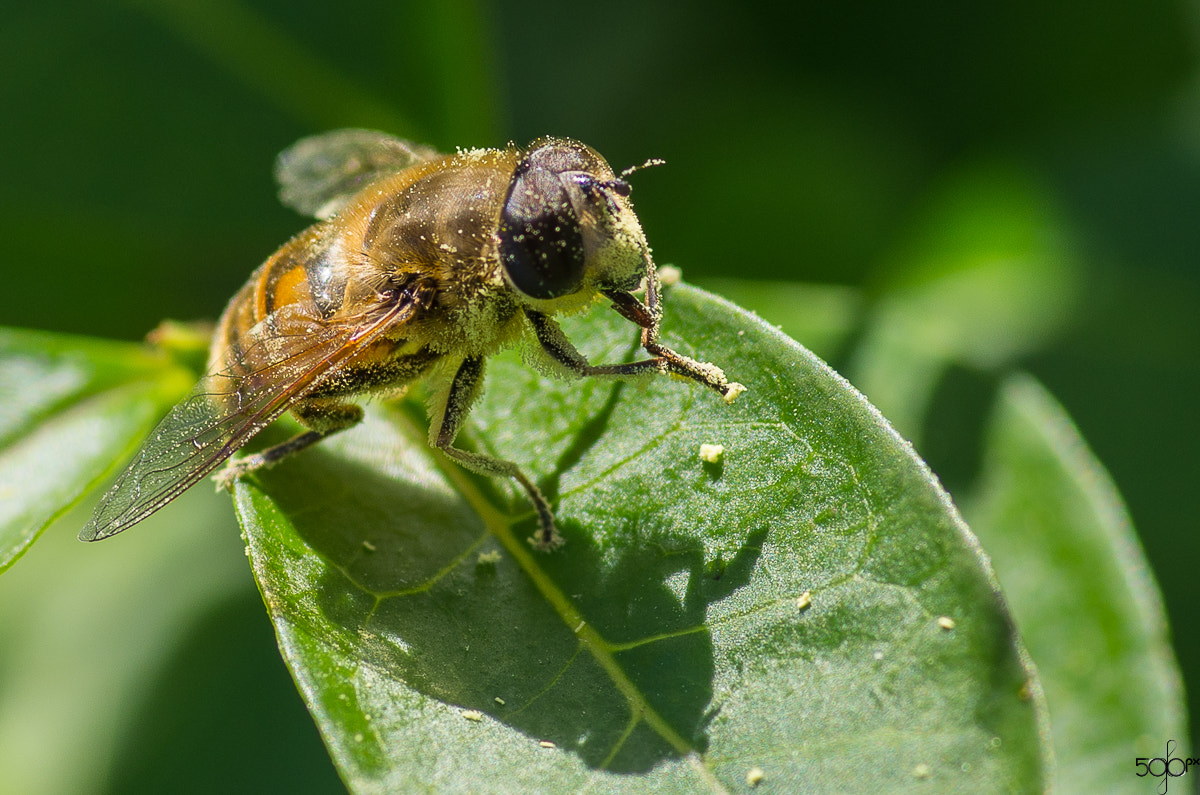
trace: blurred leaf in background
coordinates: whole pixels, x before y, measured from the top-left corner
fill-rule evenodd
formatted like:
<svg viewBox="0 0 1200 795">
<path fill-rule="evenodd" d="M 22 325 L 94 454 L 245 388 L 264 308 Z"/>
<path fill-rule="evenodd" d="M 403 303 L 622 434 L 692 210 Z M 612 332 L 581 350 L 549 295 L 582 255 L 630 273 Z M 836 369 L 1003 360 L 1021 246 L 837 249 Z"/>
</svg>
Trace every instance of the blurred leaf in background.
<svg viewBox="0 0 1200 795">
<path fill-rule="evenodd" d="M 1187 719 L 1182 707 L 1182 690 L 1156 585 L 1142 562 L 1140 548 L 1114 487 L 1053 398 L 1028 377 L 1013 377 L 1004 382 L 988 427 L 983 473 L 965 514 L 994 560 L 1022 635 L 1037 664 L 1049 706 L 1060 789 L 1073 792 L 1112 791 L 1128 781 L 1128 760 L 1155 748 L 1155 738 L 1186 737 Z"/>
</svg>

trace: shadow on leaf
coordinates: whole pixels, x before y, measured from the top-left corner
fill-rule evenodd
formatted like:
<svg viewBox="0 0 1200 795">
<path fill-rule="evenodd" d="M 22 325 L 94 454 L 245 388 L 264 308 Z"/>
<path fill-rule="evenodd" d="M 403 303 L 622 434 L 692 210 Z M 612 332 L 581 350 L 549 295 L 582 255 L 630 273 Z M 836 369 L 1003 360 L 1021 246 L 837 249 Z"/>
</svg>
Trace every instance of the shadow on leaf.
<svg viewBox="0 0 1200 795">
<path fill-rule="evenodd" d="M 601 551 L 586 527 L 571 521 L 562 528 L 568 545 L 550 556 L 534 556 L 535 571 L 525 572 L 488 532 L 477 515 L 459 495 L 431 484 L 421 469 L 391 475 L 319 447 L 260 479 L 297 534 L 321 557 L 307 582 L 292 582 L 293 593 L 279 593 L 288 613 L 283 620 L 306 623 L 306 631 L 355 665 L 368 665 L 399 693 L 411 690 L 446 703 L 485 713 L 530 737 L 576 753 L 587 765 L 616 772 L 643 773 L 686 750 L 705 751 L 714 669 L 712 642 L 705 620 L 707 607 L 748 582 L 766 531 L 749 540 L 729 564 L 713 569 L 697 540 L 656 532 L 650 544 L 632 527 L 620 549 Z M 599 645 L 577 636 L 538 588 L 538 578 L 549 578 L 604 639 Z M 676 733 L 666 738 L 645 719 L 651 711 Z"/>
</svg>

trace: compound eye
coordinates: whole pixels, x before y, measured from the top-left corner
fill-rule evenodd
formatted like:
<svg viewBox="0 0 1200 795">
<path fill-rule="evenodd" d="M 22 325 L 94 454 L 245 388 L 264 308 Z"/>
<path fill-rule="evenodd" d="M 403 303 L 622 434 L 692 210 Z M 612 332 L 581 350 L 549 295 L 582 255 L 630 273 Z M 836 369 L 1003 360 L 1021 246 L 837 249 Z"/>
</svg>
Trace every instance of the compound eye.
<svg viewBox="0 0 1200 795">
<path fill-rule="evenodd" d="M 545 168 L 533 167 L 517 171 L 501 216 L 499 251 L 503 265 L 512 284 L 524 294 L 537 299 L 549 299 L 577 292 L 582 283 L 585 263 L 583 233 L 567 187 L 557 174 Z"/>
</svg>

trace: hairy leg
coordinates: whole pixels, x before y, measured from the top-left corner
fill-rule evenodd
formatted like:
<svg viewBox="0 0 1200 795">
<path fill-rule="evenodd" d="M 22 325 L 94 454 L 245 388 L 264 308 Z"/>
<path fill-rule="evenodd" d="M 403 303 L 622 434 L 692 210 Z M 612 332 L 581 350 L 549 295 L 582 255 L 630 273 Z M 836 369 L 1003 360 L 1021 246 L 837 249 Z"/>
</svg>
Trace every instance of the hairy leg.
<svg viewBox="0 0 1200 795">
<path fill-rule="evenodd" d="M 746 389 L 740 384 L 728 381 L 721 369 L 710 363 L 699 362 L 682 355 L 658 342 L 658 311 L 657 302 L 649 306 L 641 304 L 631 293 L 613 290 L 604 292 L 614 302 L 613 307 L 623 316 L 642 327 L 643 346 L 656 357 L 631 363 L 591 365 L 565 335 L 556 321 L 542 313 L 531 310 L 525 310 L 542 349 L 556 362 L 579 377 L 596 376 L 634 377 L 650 373 L 673 373 L 697 382 L 718 392 L 727 403 L 731 403 Z"/>
<path fill-rule="evenodd" d="M 305 449 L 332 434 L 352 427 L 362 420 L 363 410 L 360 406 L 330 398 L 312 398 L 301 401 L 290 410 L 303 425 L 311 429 L 290 439 L 243 458 L 231 461 L 213 476 L 220 487 L 230 490 L 234 481 L 243 476 L 263 468 L 270 468 L 284 459 Z"/>
<path fill-rule="evenodd" d="M 236 479 L 259 469 L 271 467 L 288 457 L 305 449 L 328 436 L 358 424 L 363 419 L 363 409 L 345 398 L 363 392 L 402 388 L 423 374 L 441 356 L 426 350 L 405 356 L 375 367 L 358 369 L 329 380 L 290 408 L 291 413 L 308 430 L 290 439 L 259 452 L 229 463 L 213 476 L 219 486 L 228 489 Z"/>
<path fill-rule="evenodd" d="M 445 393 L 433 408 L 430 431 L 430 443 L 464 468 L 483 474 L 512 478 L 525 490 L 537 513 L 540 527 L 538 533 L 531 540 L 535 548 L 547 551 L 561 545 L 563 541 L 555 526 L 551 507 L 538 488 L 515 463 L 454 447 L 453 443 L 482 385 L 484 366 L 484 357 L 474 356 L 463 360 Z"/>
</svg>

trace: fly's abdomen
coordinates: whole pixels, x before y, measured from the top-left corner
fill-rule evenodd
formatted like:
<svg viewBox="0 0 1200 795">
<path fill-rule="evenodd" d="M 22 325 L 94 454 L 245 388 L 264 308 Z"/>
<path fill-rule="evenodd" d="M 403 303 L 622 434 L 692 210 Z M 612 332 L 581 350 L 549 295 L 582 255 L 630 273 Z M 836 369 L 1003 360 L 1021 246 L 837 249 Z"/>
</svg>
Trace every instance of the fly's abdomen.
<svg viewBox="0 0 1200 795">
<path fill-rule="evenodd" d="M 227 371 L 231 375 L 242 376 L 271 363 L 285 369 L 290 350 L 303 347 L 307 336 L 315 333 L 339 307 L 331 306 L 330 296 L 344 289 L 345 275 L 320 264 L 328 261 L 328 237 L 322 233 L 324 225 L 317 225 L 297 236 L 262 265 L 229 303 L 217 327 L 209 362 L 209 372 Z M 342 277 L 336 286 L 334 276 Z M 324 277 L 319 280 L 313 279 L 314 274 Z"/>
</svg>

